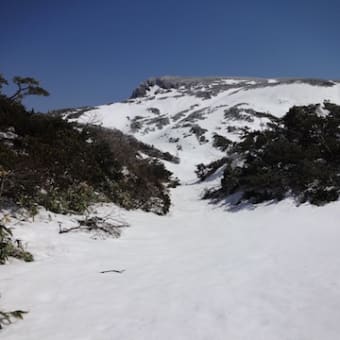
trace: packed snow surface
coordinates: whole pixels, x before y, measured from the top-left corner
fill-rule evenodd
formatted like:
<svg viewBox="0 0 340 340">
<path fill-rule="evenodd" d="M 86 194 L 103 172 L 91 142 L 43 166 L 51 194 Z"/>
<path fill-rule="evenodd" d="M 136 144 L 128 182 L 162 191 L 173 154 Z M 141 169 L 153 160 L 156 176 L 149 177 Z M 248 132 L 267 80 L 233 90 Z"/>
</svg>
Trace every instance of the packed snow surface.
<svg viewBox="0 0 340 340">
<path fill-rule="evenodd" d="M 35 223 L 23 223 L 15 228 L 36 256 L 36 262 L 27 264 L 16 261 L 0 268 L 1 280 L 2 306 L 9 310 L 19 308 L 30 311 L 23 320 L 1 331 L 1 338 L 10 340 L 63 339 L 81 340 L 88 339 L 199 339 L 338 340 L 340 332 L 340 233 L 338 219 L 340 205 L 336 203 L 320 208 L 305 206 L 296 207 L 289 200 L 273 205 L 262 205 L 254 209 L 244 208 L 234 213 L 199 200 L 200 185 L 185 185 L 173 190 L 174 207 L 168 216 L 162 217 L 142 212 L 120 212 L 131 225 L 120 239 L 93 240 L 88 234 L 58 234 L 58 219 L 66 226 L 72 222 L 61 216 L 51 223 L 43 216 Z M 126 270 L 122 274 L 116 273 L 101 274 L 100 270 Z M 105 213 L 110 212 L 110 207 L 104 207 Z"/>
<path fill-rule="evenodd" d="M 178 151 L 182 163 L 169 166 L 182 181 L 182 185 L 171 191 L 173 205 L 168 216 L 158 216 L 140 211 L 126 211 L 111 205 L 95 206 L 96 213 L 101 216 L 119 217 L 130 224 L 119 239 L 94 239 L 87 233 L 58 234 L 59 226 L 68 227 L 74 225 L 74 216 L 50 215 L 43 210 L 34 222 L 12 222 L 15 235 L 21 238 L 35 257 L 35 261 L 29 264 L 14 260 L 5 266 L 0 266 L 1 310 L 20 309 L 30 311 L 23 319 L 1 330 L 1 339 L 12 340 L 62 339 L 79 340 L 159 340 L 218 339 L 227 340 L 338 340 L 340 332 L 340 249 L 339 201 L 320 208 L 306 204 L 298 207 L 289 198 L 279 203 L 243 206 L 235 210 L 223 204 L 214 205 L 200 198 L 204 186 L 218 184 L 218 175 L 208 183 L 195 183 L 193 169 L 198 162 L 216 159 L 220 154 L 209 142 L 200 144 L 193 136 L 184 137 L 187 127 L 183 126 L 172 129 L 178 121 L 173 121 L 173 116 L 184 108 L 177 105 L 208 107 L 203 120 L 198 123 L 208 130 L 208 138 L 221 124 L 225 112 L 215 108 L 224 105 L 232 106 L 245 102 L 244 107 L 281 116 L 291 105 L 315 103 L 328 98 L 340 103 L 339 86 L 321 87 L 298 83 L 282 84 L 271 78 L 272 87 L 252 87 L 229 96 L 225 91 L 235 91 L 235 87 L 218 93 L 213 98 L 204 100 L 188 94 L 182 97 L 158 100 L 146 107 L 143 103 L 163 94 L 154 94 L 156 86 L 151 87 L 146 97 L 133 99 L 131 103 L 120 103 L 101 107 L 78 118 L 84 121 L 92 116 L 104 125 L 129 131 L 131 119 L 142 114 L 148 119 L 154 114 L 144 108 L 154 107 L 169 115 L 169 124 L 150 131 L 136 131 L 135 136 L 166 151 L 174 146 L 167 138 L 178 136 L 182 149 Z M 207 86 L 224 83 L 225 86 L 237 86 L 246 80 L 212 80 Z M 125 271 L 121 273 L 99 273 L 112 269 Z M 186 87 L 180 83 L 175 93 Z M 226 105 L 225 96 L 231 101 Z"/>
</svg>

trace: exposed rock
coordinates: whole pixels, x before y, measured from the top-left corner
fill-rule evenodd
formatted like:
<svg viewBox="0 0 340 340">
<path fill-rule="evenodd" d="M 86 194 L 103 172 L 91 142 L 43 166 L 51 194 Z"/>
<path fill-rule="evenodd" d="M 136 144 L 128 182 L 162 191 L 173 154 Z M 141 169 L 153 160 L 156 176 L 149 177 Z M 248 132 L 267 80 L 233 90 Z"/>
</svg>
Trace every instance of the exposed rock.
<svg viewBox="0 0 340 340">
<path fill-rule="evenodd" d="M 215 77 L 198 78 L 182 77 L 161 77 L 157 78 L 151 78 L 141 83 L 133 92 L 130 99 L 138 98 L 146 96 L 147 92 L 155 85 L 164 90 L 176 89 L 181 91 L 183 95 L 190 95 L 208 99 L 220 93 L 220 92 L 235 88 L 236 89 L 251 89 L 265 87 L 271 87 L 286 84 L 298 83 L 307 84 L 314 86 L 330 87 L 336 85 L 335 81 L 310 78 L 305 79 L 293 78 L 274 79 L 274 80 L 259 78 Z"/>
</svg>

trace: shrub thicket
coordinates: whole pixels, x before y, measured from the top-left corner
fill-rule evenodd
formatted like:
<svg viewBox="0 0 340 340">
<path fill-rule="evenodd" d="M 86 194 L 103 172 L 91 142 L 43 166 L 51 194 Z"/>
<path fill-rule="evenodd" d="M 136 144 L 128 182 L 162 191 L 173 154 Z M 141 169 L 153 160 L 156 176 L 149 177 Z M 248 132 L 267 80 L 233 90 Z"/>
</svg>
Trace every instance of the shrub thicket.
<svg viewBox="0 0 340 340">
<path fill-rule="evenodd" d="M 242 199 L 256 203 L 268 200 L 280 200 L 289 195 L 293 196 L 299 203 L 309 202 L 318 206 L 338 199 L 340 191 L 340 106 L 325 102 L 323 108 L 319 105 L 313 105 L 291 108 L 283 118 L 268 125 L 267 129 L 260 131 L 246 131 L 239 143 L 234 143 L 229 151 L 225 163 L 225 167 L 220 190 L 208 192 L 207 197 L 224 197 L 237 192 L 241 193 Z"/>
<path fill-rule="evenodd" d="M 221 150 L 222 151 L 226 151 L 228 148 L 232 143 L 233 142 L 223 136 L 220 135 L 216 133 L 213 136 L 213 146 Z"/>
<path fill-rule="evenodd" d="M 111 201 L 127 208 L 138 208 L 164 215 L 169 210 L 170 202 L 166 187 L 166 183 L 170 182 L 171 173 L 157 160 L 140 156 L 140 151 L 146 150 L 150 152 L 155 149 L 136 142 L 132 144 L 131 139 L 118 132 L 96 127 L 79 125 L 65 121 L 60 117 L 30 113 L 18 102 L 9 100 L 6 96 L 0 96 L 0 198 L 2 202 L 9 201 L 30 209 L 34 213 L 37 205 L 41 205 L 52 211 L 62 213 L 84 211 L 91 202 L 102 201 Z M 171 155 L 165 155 L 169 160 Z"/>
</svg>

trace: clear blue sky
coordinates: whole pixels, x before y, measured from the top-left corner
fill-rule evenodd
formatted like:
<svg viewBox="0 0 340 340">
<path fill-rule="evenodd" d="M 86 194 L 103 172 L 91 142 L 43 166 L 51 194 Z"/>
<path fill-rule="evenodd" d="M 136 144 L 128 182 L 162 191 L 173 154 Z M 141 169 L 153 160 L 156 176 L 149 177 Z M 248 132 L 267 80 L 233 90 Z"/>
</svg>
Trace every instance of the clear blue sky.
<svg viewBox="0 0 340 340">
<path fill-rule="evenodd" d="M 1 35 L 0 72 L 9 78 L 15 75 L 32 76 L 40 80 L 43 86 L 51 92 L 51 97 L 26 100 L 26 105 L 44 111 L 55 108 L 102 104 L 126 98 L 137 85 L 146 78 L 163 75 L 204 76 L 223 75 L 227 76 L 300 77 L 340 78 L 340 1 L 270 0 L 240 0 L 236 1 L 220 0 L 98 0 L 94 1 L 80 0 L 0 0 L 1 19 L 0 24 Z"/>
</svg>

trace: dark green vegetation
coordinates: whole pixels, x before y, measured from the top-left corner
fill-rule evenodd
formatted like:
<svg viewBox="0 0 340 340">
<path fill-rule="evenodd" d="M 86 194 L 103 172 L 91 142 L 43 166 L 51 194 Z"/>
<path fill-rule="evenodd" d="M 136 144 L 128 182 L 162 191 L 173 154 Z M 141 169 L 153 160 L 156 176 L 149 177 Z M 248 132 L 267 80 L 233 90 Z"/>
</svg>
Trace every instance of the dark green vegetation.
<svg viewBox="0 0 340 340">
<path fill-rule="evenodd" d="M 131 137 L 126 136 L 119 132 L 91 126 L 82 126 L 68 122 L 59 117 L 28 113 L 20 103 L 12 101 L 1 95 L 0 100 L 0 155 L 1 185 L 0 198 L 2 202 L 9 201 L 34 211 L 37 205 L 41 205 L 54 212 L 64 213 L 71 212 L 83 212 L 91 202 L 106 201 L 112 201 L 128 209 L 138 208 L 164 215 L 169 210 L 170 201 L 165 184 L 170 182 L 170 172 L 166 170 L 162 163 L 153 158 L 144 158 L 139 155 L 140 151 L 165 158 L 171 161 L 171 155 L 163 154 L 151 147 L 138 142 Z"/>
<path fill-rule="evenodd" d="M 287 114 L 281 119 L 270 123 L 264 131 L 245 131 L 241 141 L 227 146 L 227 157 L 218 164 L 225 166 L 220 189 L 207 192 L 206 198 L 222 198 L 238 192 L 241 196 L 240 201 L 248 201 L 254 203 L 272 200 L 281 200 L 288 196 L 294 197 L 298 203 L 309 202 L 316 205 L 322 205 L 328 202 L 338 200 L 340 191 L 340 106 L 325 102 L 322 109 L 320 105 L 314 105 L 291 108 Z M 198 169 L 198 175 L 204 179 L 207 172 L 214 165 L 200 165 Z M 220 147 L 221 138 L 214 142 Z"/>
<path fill-rule="evenodd" d="M 89 204 L 96 202 L 113 202 L 128 209 L 139 208 L 159 214 L 168 213 L 170 202 L 167 187 L 173 184 L 171 174 L 157 158 L 175 162 L 179 160 L 168 153 L 163 153 L 156 149 L 120 132 L 93 126 L 67 122 L 57 115 L 46 115 L 27 112 L 20 100 L 27 95 L 48 95 L 48 92 L 41 88 L 36 80 L 32 78 L 15 77 L 13 81 L 19 88 L 12 96 L 1 95 L 1 87 L 8 82 L 0 76 L 0 207 L 8 203 L 29 209 L 33 216 L 37 211 L 37 206 L 41 205 L 53 212 L 61 213 L 84 212 Z"/>
<path fill-rule="evenodd" d="M 24 250 L 20 241 L 13 241 L 12 237 L 12 233 L 10 229 L 1 224 L 0 225 L 0 264 L 5 264 L 8 258 L 11 257 L 17 258 L 26 262 L 30 262 L 33 261 L 33 255 L 28 252 Z"/>
<path fill-rule="evenodd" d="M 225 137 L 215 133 L 213 137 L 213 146 L 221 150 L 222 151 L 226 151 L 228 148 L 232 143 L 229 139 L 225 138 Z"/>
</svg>

